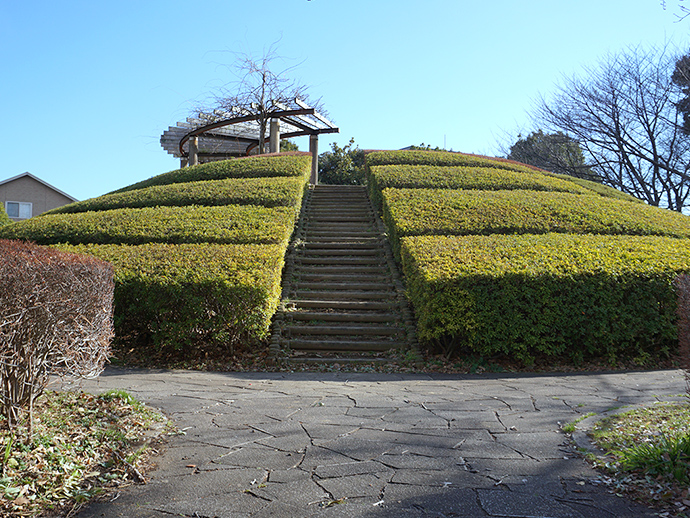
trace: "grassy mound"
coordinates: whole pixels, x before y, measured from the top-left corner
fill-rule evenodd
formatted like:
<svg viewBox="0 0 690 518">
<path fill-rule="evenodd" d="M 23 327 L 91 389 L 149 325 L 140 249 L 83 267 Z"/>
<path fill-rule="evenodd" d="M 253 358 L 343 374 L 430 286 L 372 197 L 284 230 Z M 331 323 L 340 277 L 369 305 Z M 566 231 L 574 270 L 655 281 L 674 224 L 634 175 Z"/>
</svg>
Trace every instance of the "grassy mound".
<svg viewBox="0 0 690 518">
<path fill-rule="evenodd" d="M 677 276 L 690 272 L 690 219 L 680 214 L 650 207 L 621 192 L 596 183 L 547 172 L 508 161 L 454 153 L 423 151 L 374 152 L 367 155 L 368 183 L 373 198 L 379 200 L 392 243 L 402 263 L 410 298 L 418 318 L 419 339 L 449 355 L 468 354 L 488 357 L 503 355 L 531 364 L 537 357 L 575 362 L 603 359 L 613 363 L 625 359 L 648 365 L 677 351 L 677 316 L 678 301 Z"/>
<path fill-rule="evenodd" d="M 140 349 L 140 356 L 159 363 L 211 354 L 231 354 L 240 347 L 259 344 L 265 339 L 280 295 L 280 279 L 285 251 L 299 213 L 311 168 L 311 157 L 301 152 L 214 162 L 162 174 L 103 196 L 71 204 L 41 216 L 2 227 L 0 237 L 31 240 L 66 250 L 93 255 L 111 262 L 115 271 L 115 353 L 124 347 Z"/>
</svg>

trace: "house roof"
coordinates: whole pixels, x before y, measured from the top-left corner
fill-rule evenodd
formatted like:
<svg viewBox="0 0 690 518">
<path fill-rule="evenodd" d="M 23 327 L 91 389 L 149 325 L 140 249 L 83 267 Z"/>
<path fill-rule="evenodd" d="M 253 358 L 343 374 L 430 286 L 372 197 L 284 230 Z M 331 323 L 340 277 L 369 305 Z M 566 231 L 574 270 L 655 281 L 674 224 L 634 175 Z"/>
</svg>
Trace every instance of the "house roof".
<svg viewBox="0 0 690 518">
<path fill-rule="evenodd" d="M 24 177 L 28 177 L 42 184 L 60 194 L 68 198 L 72 201 L 78 201 L 77 199 L 64 192 L 45 181 L 28 172 L 26 172 L 4 180 L 0 181 L 0 186 L 2 185 Z"/>
</svg>

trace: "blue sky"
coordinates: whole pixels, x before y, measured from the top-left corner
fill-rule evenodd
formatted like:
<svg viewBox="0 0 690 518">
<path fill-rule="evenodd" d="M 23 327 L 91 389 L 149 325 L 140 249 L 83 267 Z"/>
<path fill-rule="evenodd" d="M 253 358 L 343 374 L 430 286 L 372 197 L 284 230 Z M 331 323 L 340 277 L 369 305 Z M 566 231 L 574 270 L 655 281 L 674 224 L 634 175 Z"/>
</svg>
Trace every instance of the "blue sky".
<svg viewBox="0 0 690 518">
<path fill-rule="evenodd" d="M 321 97 L 331 119 L 340 127 L 340 134 L 321 136 L 320 151 L 328 151 L 330 142 L 346 143 L 352 136 L 361 148 L 394 149 L 422 142 L 471 153 L 496 154 L 496 143 L 505 133 L 528 127 L 528 111 L 538 94 L 548 95 L 559 78 L 595 64 L 602 55 L 631 45 L 672 43 L 682 49 L 690 48 L 690 19 L 676 24 L 677 1 L 669 0 L 665 11 L 658 0 L 529 0 L 466 1 L 462 0 L 208 0 L 198 2 L 168 0 L 0 1 L 0 6 L 0 100 L 2 104 L 0 180 L 28 171 L 79 199 L 89 198 L 178 167 L 179 161 L 165 152 L 158 142 L 163 130 L 188 116 L 193 107 L 233 79 L 225 65 L 231 65 L 237 52 L 258 56 L 274 42 L 286 65 L 296 65 L 290 76 L 309 86 L 311 97 Z M 296 141 L 306 151 L 309 142 Z"/>
</svg>

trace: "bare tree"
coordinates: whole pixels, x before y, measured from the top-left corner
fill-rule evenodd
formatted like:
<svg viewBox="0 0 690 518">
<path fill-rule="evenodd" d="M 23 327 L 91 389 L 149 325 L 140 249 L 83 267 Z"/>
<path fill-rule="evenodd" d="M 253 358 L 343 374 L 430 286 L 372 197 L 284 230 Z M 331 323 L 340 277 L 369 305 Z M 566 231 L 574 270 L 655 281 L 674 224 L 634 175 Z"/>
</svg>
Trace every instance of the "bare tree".
<svg viewBox="0 0 690 518">
<path fill-rule="evenodd" d="M 603 59 L 597 68 L 588 68 L 586 78 L 576 76 L 563 80 L 550 101 L 542 98 L 536 109 L 536 118 L 539 126 L 562 132 L 579 143 L 592 169 L 607 184 L 646 201 L 651 205 L 682 211 L 690 193 L 690 140 L 682 128 L 683 118 L 676 105 L 681 93 L 679 86 L 671 80 L 678 56 L 672 55 L 667 47 L 646 49 L 637 47 Z"/>
<path fill-rule="evenodd" d="M 236 54 L 236 61 L 228 67 L 237 79 L 226 84 L 215 97 L 213 106 L 199 106 L 196 111 L 200 112 L 210 121 L 220 120 L 230 114 L 235 116 L 256 115 L 259 128 L 259 152 L 264 153 L 266 135 L 269 122 L 276 112 L 288 109 L 300 109 L 297 100 L 305 102 L 323 115 L 327 115 L 319 99 L 315 100 L 309 99 L 307 87 L 288 76 L 296 66 L 287 67 L 276 71 L 274 64 L 281 59 L 276 52 L 275 43 L 259 58 L 255 58 L 249 54 Z"/>
<path fill-rule="evenodd" d="M 690 15 L 690 7 L 684 5 L 684 0 L 678 0 L 678 8 L 680 13 L 676 15 L 679 21 L 683 20 Z M 666 0 L 661 0 L 661 4 L 664 10 L 666 9 Z"/>
</svg>

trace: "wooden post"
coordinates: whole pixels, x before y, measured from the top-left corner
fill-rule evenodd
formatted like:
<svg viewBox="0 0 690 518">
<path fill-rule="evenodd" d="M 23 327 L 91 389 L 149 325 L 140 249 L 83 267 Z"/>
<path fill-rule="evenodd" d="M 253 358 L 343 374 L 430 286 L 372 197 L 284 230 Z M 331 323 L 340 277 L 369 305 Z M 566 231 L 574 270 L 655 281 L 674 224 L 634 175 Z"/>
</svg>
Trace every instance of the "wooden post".
<svg viewBox="0 0 690 518">
<path fill-rule="evenodd" d="M 188 157 L 181 157 L 180 160 L 180 168 L 184 168 L 188 166 Z"/>
<path fill-rule="evenodd" d="M 276 153 L 280 151 L 280 123 L 279 119 L 271 119 L 270 124 L 270 134 L 269 149 L 269 153 Z"/>
<path fill-rule="evenodd" d="M 318 134 L 311 134 L 309 140 L 309 150 L 312 155 L 312 169 L 310 179 L 310 183 L 314 185 L 318 185 Z"/>
<path fill-rule="evenodd" d="M 189 139 L 189 152 L 188 165 L 193 166 L 198 164 L 198 136 L 194 136 Z"/>
</svg>

